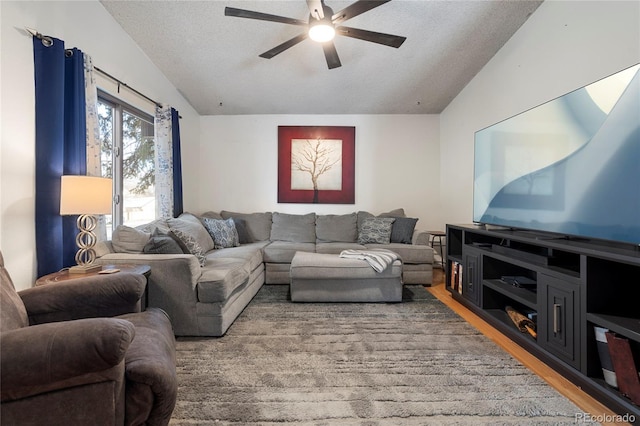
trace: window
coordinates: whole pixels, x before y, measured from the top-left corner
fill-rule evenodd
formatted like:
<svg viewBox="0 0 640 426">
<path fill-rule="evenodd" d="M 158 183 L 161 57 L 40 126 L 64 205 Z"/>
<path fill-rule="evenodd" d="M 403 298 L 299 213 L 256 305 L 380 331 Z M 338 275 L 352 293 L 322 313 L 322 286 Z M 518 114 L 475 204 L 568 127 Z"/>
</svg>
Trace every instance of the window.
<svg viewBox="0 0 640 426">
<path fill-rule="evenodd" d="M 152 116 L 124 103 L 113 96 L 100 92 L 98 99 L 98 119 L 100 132 L 102 176 L 114 178 L 114 196 L 113 215 L 106 217 L 108 239 L 115 227 L 122 224 L 133 227 L 152 221 L 156 218 L 155 187 L 155 171 L 154 122 Z"/>
</svg>

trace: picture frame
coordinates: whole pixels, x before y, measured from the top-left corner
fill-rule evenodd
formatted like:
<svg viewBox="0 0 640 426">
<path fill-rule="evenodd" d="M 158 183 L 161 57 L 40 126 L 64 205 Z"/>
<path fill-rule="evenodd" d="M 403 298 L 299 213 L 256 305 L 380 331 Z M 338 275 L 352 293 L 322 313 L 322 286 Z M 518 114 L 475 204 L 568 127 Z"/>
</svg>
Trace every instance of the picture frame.
<svg viewBox="0 0 640 426">
<path fill-rule="evenodd" d="M 355 127 L 345 126 L 278 126 L 278 203 L 342 204 L 355 204 Z"/>
</svg>

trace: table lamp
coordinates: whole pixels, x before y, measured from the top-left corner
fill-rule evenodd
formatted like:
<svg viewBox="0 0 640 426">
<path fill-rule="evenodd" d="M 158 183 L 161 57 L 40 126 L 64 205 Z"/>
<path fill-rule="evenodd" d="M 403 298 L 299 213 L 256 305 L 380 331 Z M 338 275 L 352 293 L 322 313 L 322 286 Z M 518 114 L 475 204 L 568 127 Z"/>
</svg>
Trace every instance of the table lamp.
<svg viewBox="0 0 640 426">
<path fill-rule="evenodd" d="M 99 177 L 75 175 L 61 176 L 60 215 L 79 215 L 77 219 L 77 226 L 80 231 L 76 238 L 78 249 L 75 258 L 77 265 L 70 268 L 68 273 L 87 273 L 102 269 L 100 265 L 94 265 L 95 255 L 94 247 L 98 239 L 94 232 L 98 221 L 94 215 L 112 214 L 112 179 Z"/>
</svg>

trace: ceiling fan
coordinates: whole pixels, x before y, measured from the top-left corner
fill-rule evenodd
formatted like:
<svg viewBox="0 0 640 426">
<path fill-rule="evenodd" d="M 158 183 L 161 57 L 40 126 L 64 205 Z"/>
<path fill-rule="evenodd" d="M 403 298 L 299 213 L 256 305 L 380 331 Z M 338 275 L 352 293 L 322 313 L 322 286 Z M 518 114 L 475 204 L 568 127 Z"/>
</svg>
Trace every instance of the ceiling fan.
<svg viewBox="0 0 640 426">
<path fill-rule="evenodd" d="M 322 44 L 327 64 L 329 69 L 340 67 L 341 63 L 334 44 L 333 39 L 336 34 L 398 48 L 407 39 L 405 37 L 359 29 L 340 25 L 346 21 L 392 0 L 359 0 L 336 13 L 329 7 L 325 5 L 323 0 L 306 0 L 310 13 L 308 21 L 229 7 L 225 7 L 225 16 L 230 16 L 276 22 L 307 27 L 306 31 L 291 39 L 259 55 L 260 57 L 269 59 L 303 41 L 308 37 Z"/>
</svg>

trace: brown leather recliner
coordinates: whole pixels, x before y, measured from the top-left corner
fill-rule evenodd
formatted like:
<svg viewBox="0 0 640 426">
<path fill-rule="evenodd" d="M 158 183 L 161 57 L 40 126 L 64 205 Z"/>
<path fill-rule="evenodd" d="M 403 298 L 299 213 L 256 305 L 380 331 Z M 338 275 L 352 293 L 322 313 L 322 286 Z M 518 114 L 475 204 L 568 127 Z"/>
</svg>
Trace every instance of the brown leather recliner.
<svg viewBox="0 0 640 426">
<path fill-rule="evenodd" d="M 140 275 L 125 273 L 88 277 L 32 288 L 17 293 L 6 268 L 0 251 L 0 420 L 3 425 L 167 425 L 176 403 L 177 385 L 175 362 L 175 341 L 170 321 L 163 310 L 152 308 L 138 313 L 146 279 Z"/>
</svg>

